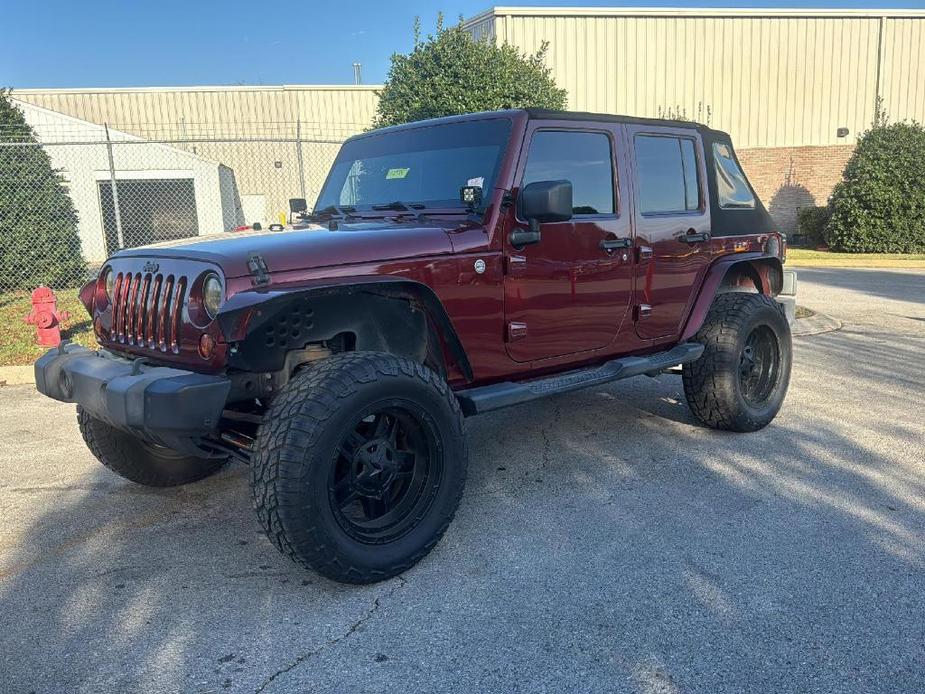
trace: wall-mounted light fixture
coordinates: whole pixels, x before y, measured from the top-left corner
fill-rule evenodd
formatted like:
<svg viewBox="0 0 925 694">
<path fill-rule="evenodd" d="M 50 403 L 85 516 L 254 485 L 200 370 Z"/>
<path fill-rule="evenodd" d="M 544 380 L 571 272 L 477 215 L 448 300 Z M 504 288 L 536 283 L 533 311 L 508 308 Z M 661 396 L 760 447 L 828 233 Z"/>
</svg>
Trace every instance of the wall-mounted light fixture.
<svg viewBox="0 0 925 694">
<path fill-rule="evenodd" d="M 849 129 L 846 127 L 839 127 L 837 130 L 836 134 L 838 138 L 842 138 L 847 137 L 849 133 Z"/>
</svg>

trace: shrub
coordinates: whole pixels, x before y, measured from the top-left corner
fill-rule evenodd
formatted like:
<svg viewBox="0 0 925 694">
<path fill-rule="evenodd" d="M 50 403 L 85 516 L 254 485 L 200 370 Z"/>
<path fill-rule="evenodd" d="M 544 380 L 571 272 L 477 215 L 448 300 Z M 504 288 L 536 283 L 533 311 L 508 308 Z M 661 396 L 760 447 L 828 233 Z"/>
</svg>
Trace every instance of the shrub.
<svg viewBox="0 0 925 694">
<path fill-rule="evenodd" d="M 828 207 L 822 206 L 810 206 L 799 209 L 797 214 L 798 218 L 798 232 L 803 238 L 804 245 L 813 248 L 823 245 L 827 243 L 824 232 L 830 218 L 830 211 Z"/>
<path fill-rule="evenodd" d="M 835 251 L 898 253 L 925 252 L 925 133 L 925 129 L 916 122 L 887 123 L 879 116 L 873 127 L 862 135 L 845 169 L 843 180 L 837 184 L 830 200 L 831 218 L 825 232 L 828 243 Z"/>
<path fill-rule="evenodd" d="M 7 289 L 31 289 L 40 284 L 61 287 L 73 286 L 87 274 L 77 228 L 77 215 L 60 173 L 53 168 L 47 153 L 37 142 L 35 134 L 19 108 L 10 100 L 8 90 L 0 90 L 0 142 L 35 143 L 27 146 L 0 147 L 0 287 Z"/>
<path fill-rule="evenodd" d="M 444 29 L 441 16 L 438 20 L 436 33 L 421 41 L 419 23 L 415 23 L 415 41 L 413 50 L 409 55 L 394 54 L 391 59 L 391 67 L 379 99 L 374 126 L 381 127 L 430 118 L 481 111 L 527 107 L 564 109 L 566 104 L 566 90 L 557 88 L 544 61 L 547 45 L 543 45 L 536 54 L 526 55 L 510 45 L 497 45 L 489 36 L 477 41 L 460 24 Z"/>
</svg>

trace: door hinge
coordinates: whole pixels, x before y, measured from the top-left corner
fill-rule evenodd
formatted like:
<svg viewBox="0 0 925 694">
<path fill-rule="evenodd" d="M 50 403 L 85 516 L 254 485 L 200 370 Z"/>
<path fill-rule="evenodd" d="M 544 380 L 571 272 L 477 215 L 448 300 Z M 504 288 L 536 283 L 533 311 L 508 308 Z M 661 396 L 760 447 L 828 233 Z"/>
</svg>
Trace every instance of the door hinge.
<svg viewBox="0 0 925 694">
<path fill-rule="evenodd" d="M 653 253 L 653 248 L 646 246 L 636 246 L 636 263 L 642 263 L 651 260 Z"/>
<path fill-rule="evenodd" d="M 527 324 L 523 322 L 512 321 L 508 323 L 508 342 L 512 342 L 527 337 Z"/>
<path fill-rule="evenodd" d="M 644 320 L 650 316 L 652 312 L 652 307 L 648 304 L 638 304 L 635 308 L 635 320 L 637 321 Z"/>
<path fill-rule="evenodd" d="M 527 268 L 527 259 L 525 256 L 517 255 L 510 255 L 506 257 L 506 269 L 508 275 L 516 276 L 524 273 Z"/>
</svg>

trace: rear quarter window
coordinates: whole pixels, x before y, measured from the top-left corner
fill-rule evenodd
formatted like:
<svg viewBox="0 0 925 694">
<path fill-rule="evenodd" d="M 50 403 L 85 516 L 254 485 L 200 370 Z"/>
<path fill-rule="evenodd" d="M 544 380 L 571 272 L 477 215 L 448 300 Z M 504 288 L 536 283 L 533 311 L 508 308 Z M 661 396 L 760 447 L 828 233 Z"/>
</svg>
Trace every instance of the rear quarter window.
<svg viewBox="0 0 925 694">
<path fill-rule="evenodd" d="M 723 143 L 713 143 L 713 151 L 716 173 L 718 203 L 721 209 L 754 209 L 756 205 L 755 197 L 744 175 L 729 146 Z"/>
</svg>

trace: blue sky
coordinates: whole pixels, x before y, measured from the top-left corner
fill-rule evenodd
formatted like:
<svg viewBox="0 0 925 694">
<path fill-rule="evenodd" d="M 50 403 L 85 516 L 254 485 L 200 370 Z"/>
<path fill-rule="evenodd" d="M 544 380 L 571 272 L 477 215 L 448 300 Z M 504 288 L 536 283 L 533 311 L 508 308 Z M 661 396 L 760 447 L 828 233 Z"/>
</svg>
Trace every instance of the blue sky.
<svg viewBox="0 0 925 694">
<path fill-rule="evenodd" d="M 421 16 L 425 32 L 433 28 L 439 9 L 453 22 L 461 14 L 468 18 L 491 7 L 485 0 L 444 0 L 436 4 L 417 0 L 390 2 L 382 0 L 311 2 L 288 0 L 261 2 L 250 0 L 164 0 L 157 2 L 98 0 L 3 0 L 4 36 L 0 46 L 0 86 L 35 87 L 167 86 L 227 84 L 324 84 L 353 83 L 352 62 L 362 62 L 364 83 L 379 83 L 386 77 L 391 53 L 410 50 L 414 16 Z M 683 0 L 614 3 L 589 0 L 536 2 L 500 1 L 497 5 L 749 7 L 868 7 L 923 8 L 925 2 L 825 2 L 801 3 L 745 2 L 690 2 Z"/>
</svg>

